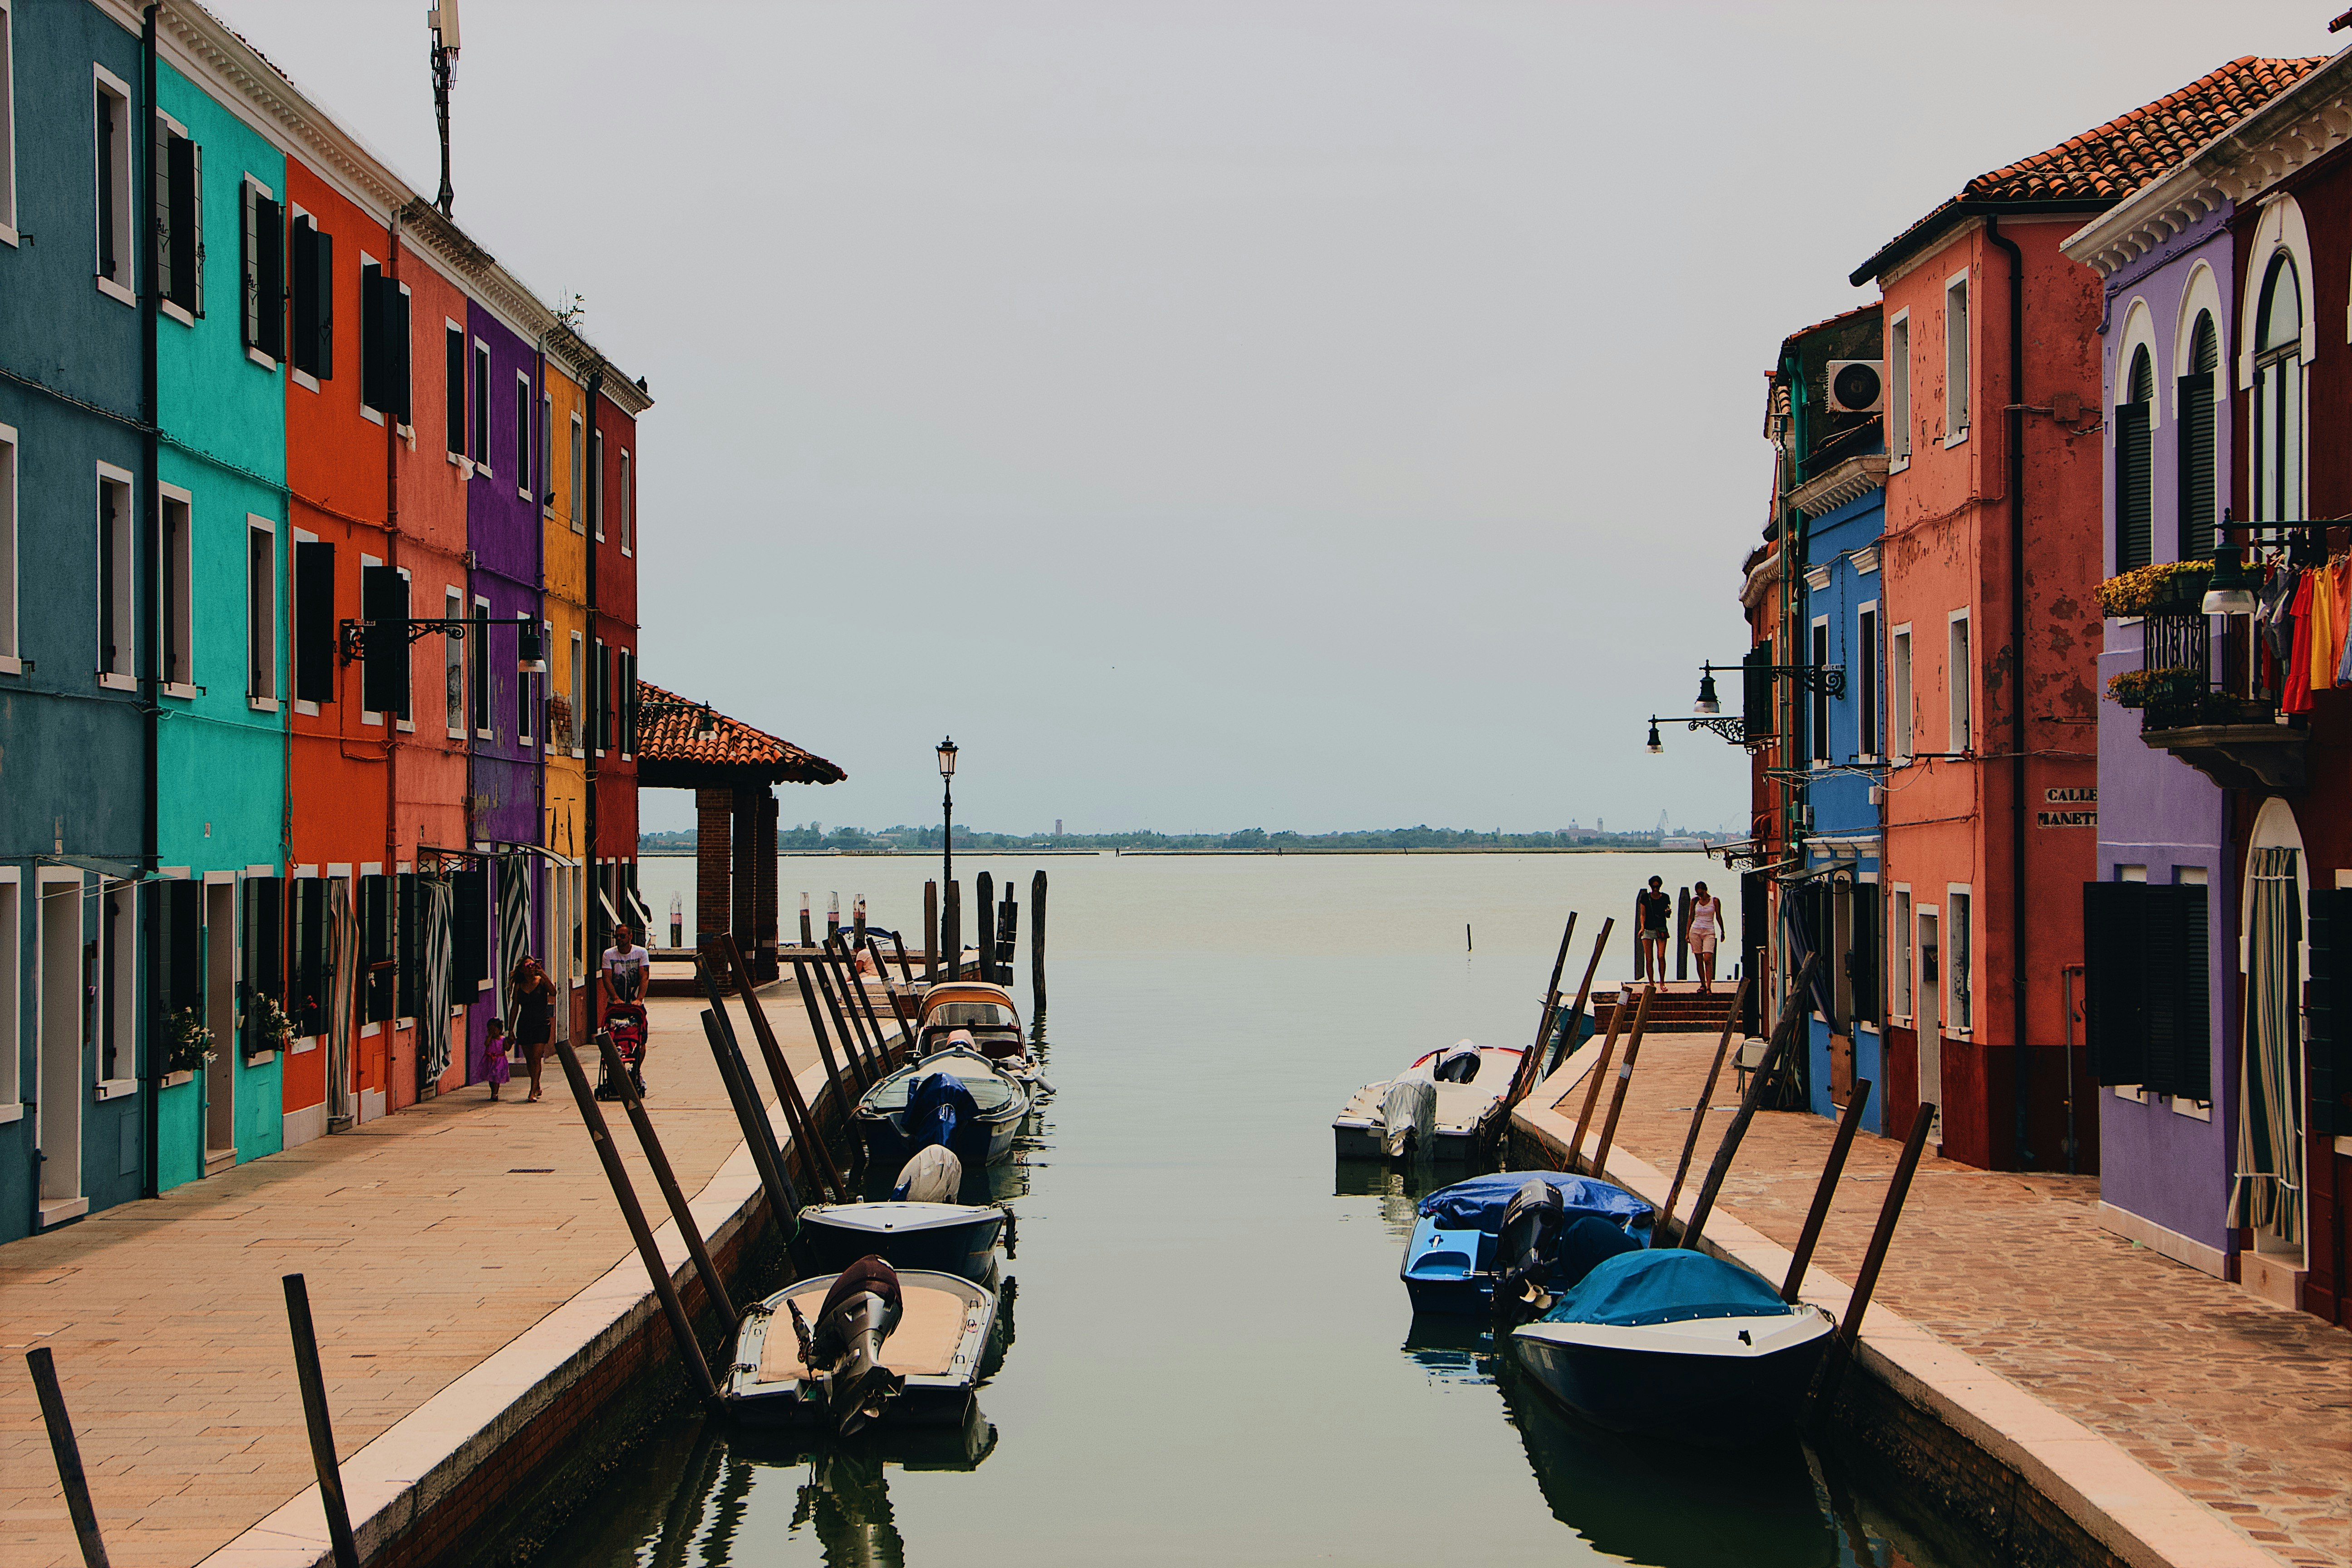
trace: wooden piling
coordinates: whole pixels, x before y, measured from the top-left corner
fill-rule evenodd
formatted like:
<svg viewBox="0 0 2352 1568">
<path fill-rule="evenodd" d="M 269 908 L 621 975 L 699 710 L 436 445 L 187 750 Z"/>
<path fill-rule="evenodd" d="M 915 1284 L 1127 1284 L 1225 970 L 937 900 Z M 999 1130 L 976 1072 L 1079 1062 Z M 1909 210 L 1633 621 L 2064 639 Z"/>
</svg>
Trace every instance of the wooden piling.
<svg viewBox="0 0 2352 1568">
<path fill-rule="evenodd" d="M 835 955 L 836 974 L 845 993 L 845 1000 L 855 997 L 854 1018 L 861 1016 L 877 1080 L 891 1069 L 887 1039 L 873 1008 L 869 991 L 856 970 L 854 953 L 847 947 L 845 940 L 837 940 L 832 950 Z"/>
<path fill-rule="evenodd" d="M 630 1076 L 627 1066 L 605 1031 L 595 1034 L 607 1079 L 613 1084 L 673 1221 L 678 1228 L 710 1302 L 721 1317 L 727 1335 L 732 1337 L 741 1321 L 658 1137 Z"/>
<path fill-rule="evenodd" d="M 845 1124 L 852 1104 L 830 1039 L 825 1030 L 809 961 L 801 955 L 790 958 L 794 969 L 796 986 L 803 997 L 812 1029 L 817 1043 L 832 1091 L 837 1118 Z"/>
<path fill-rule="evenodd" d="M 1535 1083 L 1553 1071 L 1568 1058 L 1573 1048 L 1573 1036 L 1585 1015 L 1597 971 L 1613 928 L 1613 917 L 1605 917 L 1574 1003 L 1567 1015 L 1557 1022 L 1553 1032 L 1561 1043 L 1555 1053 L 1547 1043 L 1548 1058 L 1540 1066 L 1536 1079 L 1527 1088 L 1531 1092 Z"/>
<path fill-rule="evenodd" d="M 1596 1176 L 1604 1175 L 1607 1154 L 1612 1145 L 1644 1035 L 1647 1015 L 1656 989 L 1653 986 L 1645 990 L 1635 1016 L 1601 1131 L 1599 1147 L 1591 1163 L 1590 1172 Z"/>
<path fill-rule="evenodd" d="M 1664 1205 L 1657 1219 L 1660 1229 L 1672 1221 L 1679 1194 L 1684 1185 L 1706 1113 L 1737 1030 L 1752 977 L 1741 976 L 1710 1068 L 1693 1110 L 1692 1118 Z"/>
<path fill-rule="evenodd" d="M 1033 874 L 1031 894 L 1032 908 L 1030 950 L 1033 998 L 1033 1025 L 1043 1016 L 1046 1005 L 1045 961 L 1047 881 L 1047 873 L 1041 868 Z"/>
<path fill-rule="evenodd" d="M 755 989 L 751 985 L 747 964 L 731 935 L 707 938 L 703 951 L 706 993 L 729 1047 L 740 1055 L 740 1046 L 724 1005 L 718 982 L 730 975 L 743 1002 L 755 1040 L 786 1116 L 788 1127 L 800 1155 L 803 1174 L 822 1194 L 828 1190 L 845 1202 L 852 1194 L 819 1129 L 813 1108 L 804 1100 Z M 819 1042 L 830 1069 L 830 1051 L 820 1032 Z M 754 1105 L 761 1103 L 754 1090 Z"/>
<path fill-rule="evenodd" d="M 796 1193 L 783 1167 L 782 1152 L 742 1057 L 730 1042 L 716 1013 L 708 1007 L 700 1014 L 704 1031 L 766 1194 L 780 1238 L 790 1241 L 800 1205 Z"/>
<path fill-rule="evenodd" d="M 1891 1241 L 1937 1110 L 1933 1103 L 1921 1103 L 1916 1110 L 1914 1121 L 1881 1207 L 1876 1225 L 1831 1349 L 1809 1394 L 1808 1422 L 1818 1419 L 1832 1407 L 1839 1383 L 1858 1342 L 1861 1326 L 1874 1292 Z"/>
<path fill-rule="evenodd" d="M 813 945 L 814 940 L 810 896 L 807 892 L 803 892 L 800 913 L 799 925 L 801 945 Z"/>
<path fill-rule="evenodd" d="M 860 1051 L 860 1044 L 845 1015 L 841 1001 L 835 994 L 831 983 L 831 965 L 820 953 L 808 959 L 804 973 L 814 978 L 818 994 L 833 1024 L 860 1095 L 871 1088 L 875 1079 Z"/>
<path fill-rule="evenodd" d="M 887 962 L 877 942 L 869 934 L 867 943 L 878 972 L 883 977 L 885 992 L 900 1031 L 901 1042 L 900 1058 L 904 1060 L 913 1060 L 918 1049 L 917 1032 L 914 1022 L 907 1014 L 898 993 L 887 981 Z"/>
<path fill-rule="evenodd" d="M 1801 1285 L 1833 1198 L 1833 1194 L 1873 1088 L 1869 1079 L 1856 1081 L 1843 1113 L 1780 1292 L 1783 1301 L 1793 1304 L 1799 1300 Z"/>
<path fill-rule="evenodd" d="M 1568 917 L 1555 964 L 1542 1000 L 1538 1028 L 1533 1045 L 1522 1055 L 1504 1098 L 1505 1112 L 1517 1104 L 1538 1076 L 1539 1062 L 1548 1044 L 1558 1012 L 1559 978 L 1563 971 L 1578 915 L 1573 910 Z"/>
<path fill-rule="evenodd" d="M 943 889 L 940 921 L 940 950 L 944 965 L 942 979 L 950 983 L 961 979 L 961 882 L 950 879 Z"/>
<path fill-rule="evenodd" d="M 1788 994 L 1772 1037 L 1712 1162 L 1680 1245 L 1695 1251 L 1740 1142 L 1758 1110 L 1780 1061 L 1806 1017 L 1805 1005 L 1811 981 L 1824 961 L 1818 952 L 1806 962 Z"/>
<path fill-rule="evenodd" d="M 109 1568 L 109 1559 L 101 1536 L 78 1444 L 56 1373 L 52 1351 L 46 1345 L 28 1351 L 26 1359 L 85 1568 Z"/>
<path fill-rule="evenodd" d="M 1003 888 L 995 930 L 996 939 L 994 962 L 996 983 L 1009 989 L 1013 982 L 1012 964 L 1017 943 L 1019 921 L 1019 905 L 1013 881 L 1009 877 Z"/>
<path fill-rule="evenodd" d="M 288 1309 L 290 1332 L 309 1438 L 336 1568 L 359 1568 L 359 1558 L 342 1486 L 305 1279 L 299 1272 L 281 1277 Z"/>
<path fill-rule="evenodd" d="M 582 1117 L 667 1319 L 674 1342 L 695 1391 L 713 1414 L 723 1413 L 724 1405 L 708 1363 L 625 1171 L 577 1054 L 569 1040 L 558 1040 L 554 1047 L 580 1108 Z M 314 1449 L 318 1441 L 315 1426 L 313 1437 Z"/>
<path fill-rule="evenodd" d="M 1622 992 L 1612 1010 L 1611 1025 L 1600 1055 L 1590 1076 L 1587 1094 L 1580 1110 L 1568 1153 L 1568 1169 L 1573 1173 L 1580 1159 L 1584 1134 L 1598 1103 L 1602 1086 L 1614 1058 L 1621 1025 L 1624 1016 Z"/>
<path fill-rule="evenodd" d="M 934 880 L 927 879 L 924 885 L 923 922 L 927 984 L 934 984 L 939 980 L 938 964 L 941 935 L 939 884 Z"/>
<path fill-rule="evenodd" d="M 914 978 L 909 959 L 901 934 L 895 931 L 890 933 L 904 982 L 911 986 Z"/>
<path fill-rule="evenodd" d="M 1690 953 L 1688 941 L 1689 914 L 1691 903 L 1691 889 L 1685 885 L 1680 889 L 1677 895 L 1675 937 L 1675 981 L 1687 981 Z"/>
</svg>

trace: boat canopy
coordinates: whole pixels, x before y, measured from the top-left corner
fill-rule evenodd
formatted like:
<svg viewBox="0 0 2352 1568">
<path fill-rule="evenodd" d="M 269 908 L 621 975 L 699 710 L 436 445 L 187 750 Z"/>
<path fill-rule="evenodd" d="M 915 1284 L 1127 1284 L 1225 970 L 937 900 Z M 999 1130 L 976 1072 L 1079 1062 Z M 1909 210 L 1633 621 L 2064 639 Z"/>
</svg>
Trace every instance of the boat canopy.
<svg viewBox="0 0 2352 1568">
<path fill-rule="evenodd" d="M 1490 1235 L 1499 1234 L 1504 1214 L 1514 1194 L 1530 1178 L 1540 1178 L 1558 1188 L 1567 1215 L 1596 1214 L 1627 1226 L 1646 1225 L 1653 1212 L 1650 1204 L 1611 1184 L 1564 1172 L 1496 1172 L 1450 1185 L 1423 1199 L 1417 1212 L 1449 1229 L 1477 1229 Z"/>
<path fill-rule="evenodd" d="M 1623 1326 L 1644 1325 L 1712 1318 L 1785 1315 L 1790 1310 L 1769 1283 L 1750 1270 L 1702 1253 L 1673 1248 L 1624 1253 L 1598 1263 L 1573 1289 L 1543 1315 L 1543 1321 Z"/>
</svg>

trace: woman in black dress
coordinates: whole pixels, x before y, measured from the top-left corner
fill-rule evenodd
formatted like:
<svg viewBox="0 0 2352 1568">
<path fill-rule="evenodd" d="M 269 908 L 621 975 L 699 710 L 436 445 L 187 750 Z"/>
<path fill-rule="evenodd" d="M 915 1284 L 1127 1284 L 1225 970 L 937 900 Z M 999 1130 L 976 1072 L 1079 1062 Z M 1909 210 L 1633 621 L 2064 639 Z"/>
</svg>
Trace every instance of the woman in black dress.
<svg viewBox="0 0 2352 1568">
<path fill-rule="evenodd" d="M 530 1102 L 541 1099 L 541 1067 L 544 1051 L 551 1039 L 555 987 L 537 960 L 526 957 L 519 963 L 511 978 L 516 1042 L 525 1049 L 530 1078 Z"/>
</svg>

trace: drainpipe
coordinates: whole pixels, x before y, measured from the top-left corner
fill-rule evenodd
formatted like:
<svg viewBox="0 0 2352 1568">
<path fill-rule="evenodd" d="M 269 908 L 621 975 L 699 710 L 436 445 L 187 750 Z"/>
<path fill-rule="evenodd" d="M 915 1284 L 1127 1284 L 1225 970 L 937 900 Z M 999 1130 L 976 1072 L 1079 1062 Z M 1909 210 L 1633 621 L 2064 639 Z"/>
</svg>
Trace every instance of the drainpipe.
<svg viewBox="0 0 2352 1568">
<path fill-rule="evenodd" d="M 584 653 L 591 657 L 593 679 L 584 686 L 593 708 L 602 711 L 597 700 L 606 682 L 606 667 L 597 644 L 598 616 L 597 602 L 598 512 L 596 505 L 602 479 L 594 436 L 597 406 L 604 377 L 601 357 L 588 378 L 582 440 L 587 446 L 581 465 L 587 495 L 580 498 L 585 524 Z M 598 788 L 597 734 L 592 726 L 584 751 L 584 893 L 602 894 L 597 868 Z M 592 980 L 601 958 L 601 949 L 583 954 Z M 599 903 L 589 900 L 583 912 L 593 931 Z M 596 1016 L 597 997 L 592 987 L 588 1002 L 592 1025 Z"/>
<path fill-rule="evenodd" d="M 384 867 L 386 874 L 393 874 L 398 861 L 397 796 L 397 764 L 400 742 L 396 713 L 385 717 L 384 752 L 386 763 Z M 385 500 L 386 568 L 397 571 L 400 532 L 397 470 L 398 416 L 386 413 Z M 387 219 L 387 253 L 383 275 L 394 286 L 398 284 L 399 214 L 396 209 Z M 407 660 L 410 646 L 403 630 L 402 658 Z M 389 1068 L 389 1045 L 387 1039 L 387 1071 Z M 386 1081 L 387 1103 L 391 1087 Z"/>
<path fill-rule="evenodd" d="M 2028 1027 L 2026 933 L 2027 926 L 2027 744 L 2025 710 L 2024 500 L 2025 460 L 2022 445 L 2026 401 L 2021 387 L 2023 329 L 2022 259 L 2020 246 L 1998 231 L 1998 214 L 1986 215 L 1986 237 L 2007 254 L 2009 273 L 2009 359 L 2006 392 L 2009 589 L 2011 887 L 2010 942 L 2012 1002 L 2014 1135 L 2020 1168 L 2034 1167 L 2029 1139 L 2029 1099 L 2032 1079 Z"/>
<path fill-rule="evenodd" d="M 140 295 L 142 333 L 143 453 L 146 474 L 147 526 L 141 531 L 138 555 L 141 574 L 152 595 L 159 587 L 161 510 L 158 426 L 159 411 L 158 273 L 154 253 L 154 216 L 159 174 L 153 159 L 154 119 L 157 110 L 157 3 L 144 7 L 142 27 L 142 92 L 144 110 L 138 126 L 132 129 L 134 154 L 146 163 L 145 198 L 133 234 L 144 234 L 133 276 L 145 275 Z M 159 746 L 161 651 L 152 632 L 146 643 L 142 738 L 143 810 L 141 876 L 148 884 L 141 919 L 148 958 L 148 994 L 152 1005 L 159 994 L 155 972 L 161 952 L 155 878 L 160 858 Z M 160 1074 L 156 1071 L 161 1021 L 161 1006 L 146 1007 L 148 1032 L 142 1111 L 145 1153 L 142 1196 L 160 1197 Z M 142 640 L 133 634 L 134 648 Z"/>
</svg>

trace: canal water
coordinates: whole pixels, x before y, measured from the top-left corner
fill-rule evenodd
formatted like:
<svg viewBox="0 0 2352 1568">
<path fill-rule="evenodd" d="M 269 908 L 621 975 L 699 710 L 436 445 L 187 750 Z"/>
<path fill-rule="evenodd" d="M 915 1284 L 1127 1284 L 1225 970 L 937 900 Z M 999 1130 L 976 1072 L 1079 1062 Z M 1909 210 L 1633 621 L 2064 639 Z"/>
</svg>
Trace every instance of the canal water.
<svg viewBox="0 0 2352 1568">
<path fill-rule="evenodd" d="M 1708 873 L 1698 855 L 958 858 L 958 876 L 1012 876 L 1024 895 L 1023 1008 L 1029 875 L 1042 865 L 1051 878 L 1047 1050 L 1055 1088 L 998 1182 L 1019 1215 L 1013 1341 L 969 1431 L 827 1454 L 716 1429 L 687 1415 L 662 1430 L 539 1559 L 542 1564 L 987 1564 L 1627 1562 L 1675 1568 L 1926 1563 L 1878 1505 L 1797 1443 L 1733 1454 L 1630 1441 L 1585 1428 L 1513 1378 L 1477 1332 L 1415 1325 L 1396 1272 L 1417 1192 L 1403 1176 L 1335 1166 L 1328 1124 L 1351 1089 L 1455 1038 L 1521 1045 L 1532 1035 L 1563 918 L 1582 910 L 1570 985 L 1604 915 L 1619 918 L 1601 978 L 1631 973 L 1628 924 L 1636 884 L 1655 871 L 1672 889 Z M 821 921 L 829 893 L 866 894 L 876 924 L 919 921 L 921 882 L 938 864 L 913 858 L 786 858 L 780 879 L 788 926 L 806 889 Z M 690 859 L 644 862 L 647 902 L 664 915 L 673 886 L 690 894 Z"/>
</svg>

